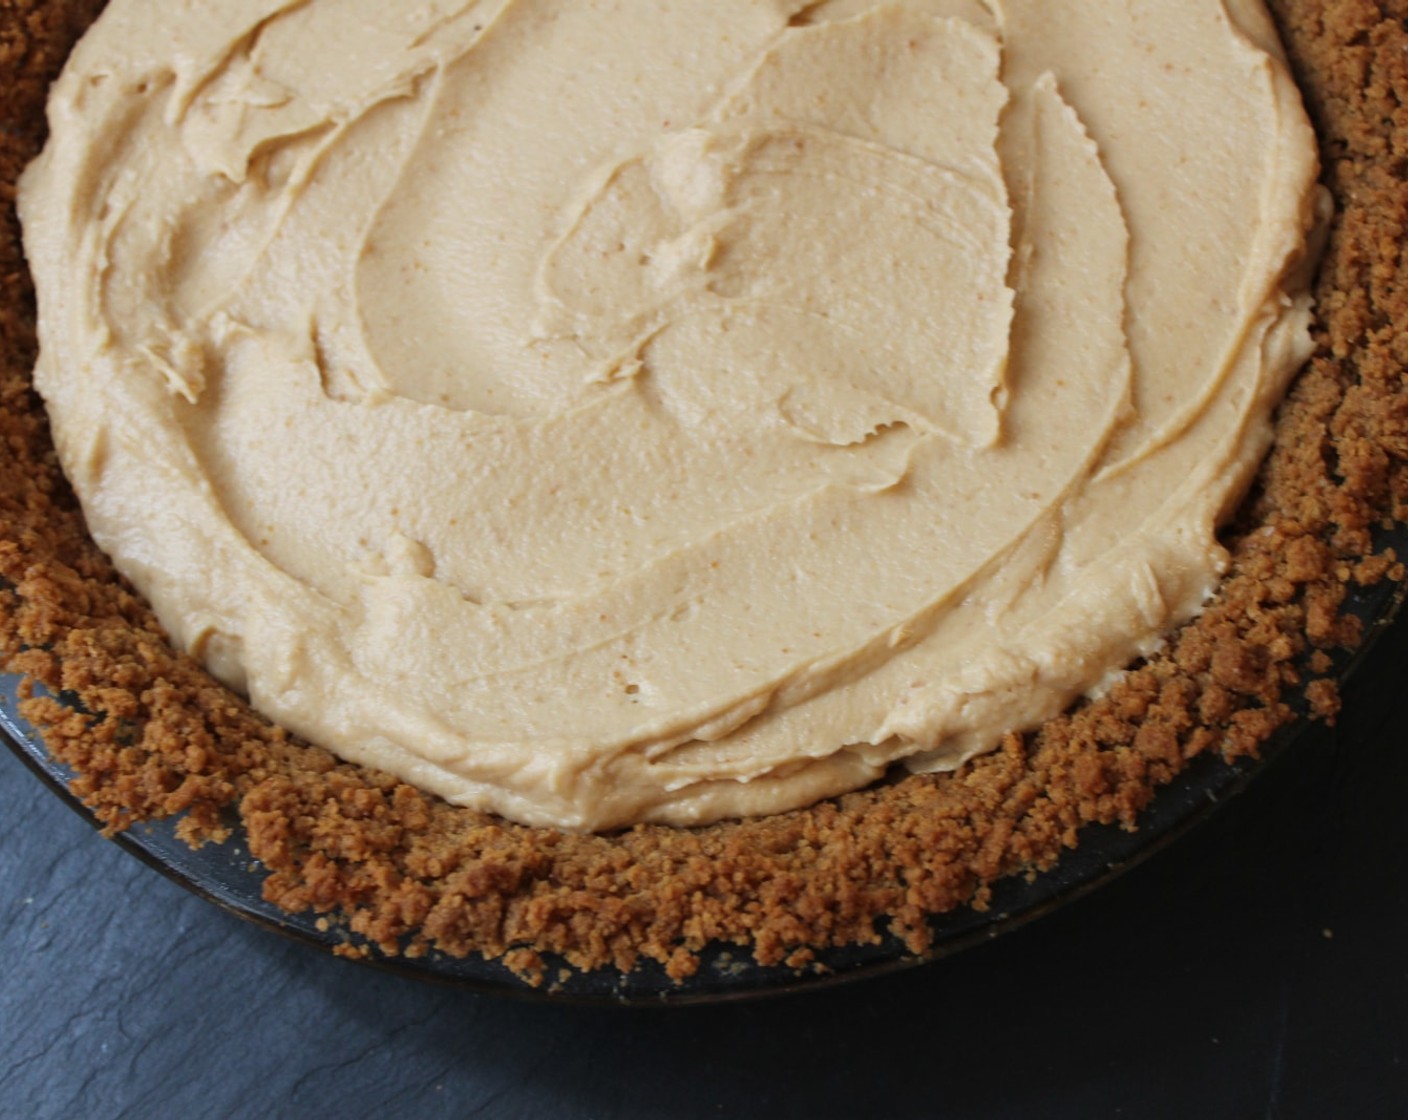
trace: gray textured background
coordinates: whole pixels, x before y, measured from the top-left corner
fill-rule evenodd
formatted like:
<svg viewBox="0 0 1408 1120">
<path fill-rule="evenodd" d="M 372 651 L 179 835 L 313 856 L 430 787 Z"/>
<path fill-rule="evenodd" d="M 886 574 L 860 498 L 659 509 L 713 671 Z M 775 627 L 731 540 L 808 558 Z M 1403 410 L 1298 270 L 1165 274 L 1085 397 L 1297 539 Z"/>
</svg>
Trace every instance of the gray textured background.
<svg viewBox="0 0 1408 1120">
<path fill-rule="evenodd" d="M 1402 1117 L 1408 1110 L 1408 627 L 1400 623 L 1383 641 L 1350 690 L 1350 709 L 1335 731 L 1313 731 L 1199 831 L 1093 897 L 991 944 L 914 972 L 760 1004 L 656 1010 L 593 1009 L 507 1001 L 420 984 L 321 955 L 249 925 L 188 894 L 95 834 L 4 750 L 0 760 L 0 1118 L 353 1117 Z"/>
</svg>

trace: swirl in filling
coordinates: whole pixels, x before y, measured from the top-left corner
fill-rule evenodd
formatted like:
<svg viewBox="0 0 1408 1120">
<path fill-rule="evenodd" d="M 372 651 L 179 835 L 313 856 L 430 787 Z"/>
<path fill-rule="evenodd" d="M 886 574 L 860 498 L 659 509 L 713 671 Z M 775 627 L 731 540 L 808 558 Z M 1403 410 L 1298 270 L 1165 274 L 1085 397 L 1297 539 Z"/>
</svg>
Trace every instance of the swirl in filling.
<svg viewBox="0 0 1408 1120">
<path fill-rule="evenodd" d="M 21 210 L 42 313 L 39 387 L 94 536 L 151 601 L 174 638 L 270 716 L 349 759 L 386 769 L 452 800 L 533 824 L 596 830 L 648 819 L 684 824 L 785 809 L 867 784 L 893 764 L 945 769 L 1060 711 L 1200 609 L 1226 560 L 1213 535 L 1268 445 L 1270 410 L 1308 351 L 1307 237 L 1317 218 L 1315 143 L 1264 11 L 1250 0 L 909 0 L 673 0 L 115 0 L 76 52 L 51 101 L 52 141 L 22 183 Z"/>
</svg>

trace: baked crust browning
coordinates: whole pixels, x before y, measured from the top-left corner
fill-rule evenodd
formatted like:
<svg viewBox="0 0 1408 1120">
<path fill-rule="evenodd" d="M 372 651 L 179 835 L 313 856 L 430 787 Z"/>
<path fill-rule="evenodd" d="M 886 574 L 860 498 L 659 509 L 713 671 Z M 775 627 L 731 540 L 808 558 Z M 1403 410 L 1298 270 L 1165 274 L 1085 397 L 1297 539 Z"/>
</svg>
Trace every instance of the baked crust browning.
<svg viewBox="0 0 1408 1120">
<path fill-rule="evenodd" d="M 661 961 L 675 979 L 690 975 L 708 942 L 748 945 L 759 964 L 805 965 L 818 948 L 879 941 L 888 930 L 918 954 L 931 944 L 930 915 L 985 902 L 996 878 L 1050 867 L 1093 821 L 1131 827 L 1156 792 L 1198 756 L 1248 757 L 1303 707 L 1331 719 L 1338 706 L 1329 651 L 1355 645 L 1360 626 L 1341 610 L 1349 587 L 1404 576 L 1393 554 L 1375 552 L 1374 530 L 1404 516 L 1408 492 L 1408 398 L 1401 375 L 1408 357 L 1408 273 L 1401 253 L 1408 216 L 1408 5 L 1357 0 L 1271 0 L 1324 148 L 1325 175 L 1339 208 L 1318 281 L 1318 351 L 1279 412 L 1275 448 L 1226 538 L 1233 566 L 1210 607 L 1107 693 L 949 774 L 910 777 L 798 811 L 691 830 L 645 825 L 612 835 L 579 836 L 520 826 L 447 804 L 387 776 L 346 764 L 274 727 L 167 642 L 153 616 L 92 543 L 54 457 L 42 409 L 28 382 L 35 355 L 33 305 L 13 210 L 13 182 L 43 141 L 42 111 L 48 84 L 99 3 L 18 1 L 0 6 L 0 78 L 7 88 L 0 152 L 5 205 L 0 257 L 0 664 L 64 697 L 35 696 L 24 705 L 55 757 L 77 771 L 73 789 L 111 831 L 177 813 L 189 842 L 221 841 L 240 819 L 252 854 L 269 870 L 264 895 L 285 909 L 341 913 L 348 929 L 385 953 L 480 953 L 541 978 L 545 952 L 580 968 L 630 968 L 642 957 Z"/>
</svg>

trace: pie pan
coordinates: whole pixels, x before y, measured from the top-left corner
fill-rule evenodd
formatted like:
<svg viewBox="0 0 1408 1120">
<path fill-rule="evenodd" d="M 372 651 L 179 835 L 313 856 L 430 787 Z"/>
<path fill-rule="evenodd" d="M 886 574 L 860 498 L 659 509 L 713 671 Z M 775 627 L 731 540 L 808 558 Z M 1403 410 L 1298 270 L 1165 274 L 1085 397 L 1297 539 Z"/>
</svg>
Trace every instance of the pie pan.
<svg viewBox="0 0 1408 1120">
<path fill-rule="evenodd" d="M 1203 711 L 1195 743 L 1179 743 L 1143 713 L 1163 703 L 1164 693 L 1152 684 L 1137 714 L 1124 721 L 1124 748 L 1148 730 L 1146 749 L 1089 758 L 1090 810 L 1070 811 L 1054 832 L 1048 828 L 1036 857 L 1000 859 L 972 896 L 980 908 L 956 905 L 953 894 L 932 896 L 919 938 L 911 914 L 908 939 L 887 934 L 879 911 L 867 911 L 838 934 L 794 937 L 787 965 L 760 965 L 741 941 L 742 918 L 731 927 L 734 939 L 695 938 L 699 959 L 674 968 L 642 957 L 619 969 L 609 967 L 610 954 L 599 955 L 595 967 L 573 968 L 548 948 L 529 971 L 482 958 L 471 946 L 466 955 L 446 954 L 411 938 L 399 947 L 382 934 L 380 947 L 408 949 L 406 956 L 370 954 L 377 963 L 413 974 L 487 990 L 548 993 L 558 998 L 642 1002 L 733 998 L 862 976 L 941 956 L 1030 920 L 1105 880 L 1176 835 L 1244 784 L 1264 760 L 1285 751 L 1310 713 L 1331 714 L 1336 702 L 1329 681 L 1348 670 L 1349 659 L 1333 650 L 1354 645 L 1362 627 L 1345 620 L 1351 614 L 1373 634 L 1396 610 L 1398 596 L 1384 575 L 1402 576 L 1388 547 L 1401 549 L 1403 533 L 1384 529 L 1388 516 L 1408 510 L 1408 439 L 1404 439 L 1402 367 L 1391 333 L 1408 325 L 1408 273 L 1393 250 L 1392 229 L 1402 229 L 1408 210 L 1402 163 L 1392 153 L 1408 145 L 1384 144 L 1385 130 L 1408 133 L 1408 74 L 1403 73 L 1408 34 L 1393 4 L 1363 4 L 1351 10 L 1313 0 L 1272 0 L 1287 30 L 1293 60 L 1315 59 L 1306 93 L 1325 140 L 1327 179 L 1345 208 L 1325 271 L 1334 279 L 1313 371 L 1293 393 L 1294 423 L 1283 423 L 1277 455 L 1231 531 L 1258 570 L 1239 574 L 1244 597 L 1248 578 L 1269 589 L 1263 598 L 1247 598 L 1272 686 L 1258 695 L 1256 657 L 1213 663 L 1237 633 L 1212 650 L 1196 670 L 1181 665 L 1163 684 L 1200 674 L 1213 685 L 1215 704 L 1191 687 L 1176 714 Z M 53 617 L 73 616 L 93 650 L 105 653 L 116 622 L 123 641 L 144 646 L 157 666 L 147 684 L 123 684 L 105 692 L 132 711 L 161 689 L 217 706 L 221 719 L 240 704 L 165 648 L 153 623 L 141 620 L 144 607 L 122 592 L 90 544 L 65 529 L 56 551 L 35 561 L 29 552 L 48 527 L 31 516 L 42 507 L 76 525 L 71 499 L 49 499 L 63 488 L 46 473 L 38 485 L 12 471 L 0 492 L 0 589 L 0 615 L 29 611 L 29 632 L 0 633 L 10 654 L 58 689 L 64 622 L 51 629 Z M 225 841 L 191 850 L 177 833 L 184 822 L 147 821 L 167 815 L 170 771 L 137 790 L 153 774 L 127 775 L 137 809 L 103 797 L 104 762 L 71 752 L 64 756 L 85 758 L 88 811 L 132 850 L 206 897 L 264 924 L 326 948 L 357 953 L 366 945 L 336 917 L 337 898 L 329 894 L 316 917 L 308 904 L 282 908 L 263 900 L 284 868 L 255 866 L 249 853 L 257 838 L 230 813 L 215 815 L 235 798 L 204 798 L 198 834 L 230 830 Z M 16 371 L 23 343 L 22 289 L 13 255 L 7 260 L 8 306 L 3 309 L 7 360 L 0 405 L 24 410 L 27 435 L 10 437 L 30 449 L 41 427 Z M 76 674 L 85 693 L 58 693 L 46 715 L 50 747 L 74 746 L 73 725 L 108 719 L 104 689 L 114 682 L 94 675 L 84 663 Z M 20 756 L 66 796 L 68 774 L 52 759 L 43 742 L 20 718 L 16 678 L 10 677 L 0 704 L 0 725 Z M 1140 776 L 1136 797 L 1100 797 L 1101 785 L 1123 762 L 1163 767 L 1158 777 Z M 62 51 L 56 45 L 51 54 L 10 52 L 10 67 L 34 67 L 13 103 L 33 98 L 38 72 L 52 74 Z M 1318 473 L 1291 495 L 1305 501 L 1293 507 L 1266 498 L 1281 475 L 1312 463 Z M 20 4 L 40 24 L 50 11 L 71 13 L 56 20 L 71 33 L 96 4 Z M 8 175 L 14 175 L 22 144 L 35 138 L 20 119 L 0 135 Z M 563 896 L 551 854 L 538 862 L 553 865 L 530 885 Z M 1079 820 L 1136 822 L 1137 831 L 1088 822 L 1080 831 L 1080 847 L 1067 852 Z M 922 871 L 938 861 L 922 846 L 901 871 Z M 894 834 L 875 831 L 868 854 L 883 855 Z M 52 454 L 26 452 L 37 471 L 50 472 Z M 101 729 L 111 738 L 127 734 L 121 714 Z M 113 612 L 93 624 L 87 603 L 98 601 Z M 753 888 L 766 883 L 765 859 L 754 860 Z M 625 858 L 631 837 L 600 842 Z M 1278 523 L 1262 538 L 1257 527 L 1269 509 Z M 887 807 L 888 789 L 857 797 Z M 745 821 L 736 828 L 740 838 L 765 834 Z M 166 745 L 184 749 L 187 741 L 168 733 Z M 25 581 L 40 584 L 39 594 L 26 599 Z M 1379 68 L 1374 82 L 1361 75 L 1370 62 Z M 778 906 L 772 916 L 782 926 L 788 916 Z M 127 749 L 120 737 L 108 758 Z M 1226 699 L 1229 690 L 1241 692 L 1235 705 Z M 12 224 L 6 251 L 15 253 Z M 482 868 L 461 865 L 471 876 Z M 284 891 L 285 904 L 299 892 Z M 831 831 L 842 847 L 847 837 Z"/>
<path fill-rule="evenodd" d="M 579 1003 L 650 1005 L 724 1002 L 812 989 L 879 975 L 937 960 L 1016 929 L 1078 899 L 1150 857 L 1204 820 L 1311 731 L 1311 720 L 1304 715 L 1275 734 L 1256 757 L 1228 763 L 1212 755 L 1198 759 L 1159 793 L 1134 830 L 1099 824 L 1083 830 L 1080 846 L 1047 872 L 999 881 L 985 910 L 965 908 L 932 917 L 933 943 L 924 954 L 911 954 L 899 940 L 888 936 L 877 945 L 824 949 L 806 969 L 759 965 L 735 946 L 712 945 L 701 952 L 702 966 L 692 977 L 673 981 L 658 963 L 646 960 L 628 974 L 606 969 L 584 972 L 553 961 L 551 984 L 532 986 L 500 962 L 473 955 L 461 958 L 433 952 L 421 958 L 366 956 L 360 963 L 411 977 L 487 993 Z M 346 935 L 312 914 L 291 914 L 262 899 L 262 870 L 249 856 L 237 824 L 230 840 L 194 849 L 176 836 L 172 820 L 144 824 L 113 836 L 115 843 L 186 889 L 241 918 L 315 948 L 330 952 L 346 942 Z M 69 772 L 48 754 L 40 737 L 17 710 L 15 674 L 0 674 L 0 738 L 60 799 L 96 828 L 101 824 L 68 788 Z M 1336 667 L 1342 682 L 1370 655 L 1375 640 L 1398 616 L 1404 587 L 1386 582 L 1354 593 L 1346 607 L 1365 623 L 1365 643 Z M 1408 544 L 1408 530 L 1399 527 L 1390 537 L 1400 551 Z"/>
</svg>

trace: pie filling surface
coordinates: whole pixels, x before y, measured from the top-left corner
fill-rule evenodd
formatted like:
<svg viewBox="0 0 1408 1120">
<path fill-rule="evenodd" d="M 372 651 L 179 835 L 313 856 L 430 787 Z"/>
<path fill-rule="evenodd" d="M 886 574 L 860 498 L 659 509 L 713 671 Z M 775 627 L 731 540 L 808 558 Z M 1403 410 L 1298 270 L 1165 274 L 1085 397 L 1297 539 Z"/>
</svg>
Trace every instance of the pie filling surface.
<svg viewBox="0 0 1408 1120">
<path fill-rule="evenodd" d="M 38 385 L 94 537 L 147 596 L 174 637 L 270 717 L 351 760 L 382 768 L 449 799 L 528 823 L 591 831 L 647 820 L 683 824 L 783 810 L 870 783 L 893 764 L 944 770 L 1063 709 L 1199 610 L 1226 563 L 1213 529 L 1240 497 L 1270 438 L 1269 411 L 1309 351 L 1308 241 L 1321 219 L 1314 138 L 1264 10 L 1248 0 L 1153 0 L 654 3 L 115 0 L 76 50 L 50 101 L 51 142 L 23 179 L 19 205 L 41 310 Z"/>
</svg>

